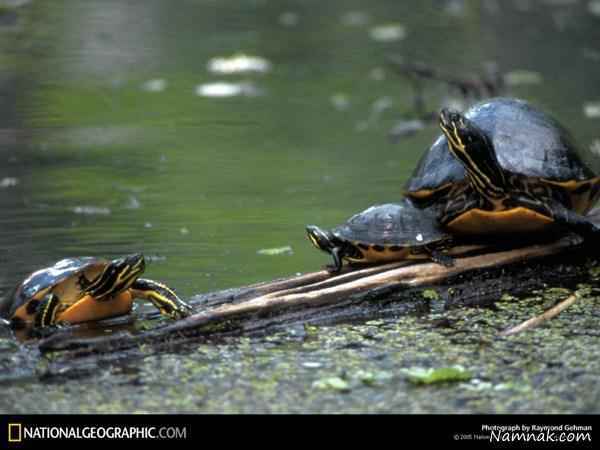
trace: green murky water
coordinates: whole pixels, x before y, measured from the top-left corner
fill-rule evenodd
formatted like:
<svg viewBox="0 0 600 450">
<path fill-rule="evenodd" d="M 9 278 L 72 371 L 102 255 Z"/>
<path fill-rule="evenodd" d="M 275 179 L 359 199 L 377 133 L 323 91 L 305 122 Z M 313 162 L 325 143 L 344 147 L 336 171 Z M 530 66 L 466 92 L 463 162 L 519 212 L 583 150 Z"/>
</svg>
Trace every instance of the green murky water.
<svg viewBox="0 0 600 450">
<path fill-rule="evenodd" d="M 408 61 L 422 61 L 458 75 L 482 74 L 493 62 L 508 81 L 505 94 L 529 99 L 552 113 L 574 131 L 582 146 L 600 149 L 600 31 L 597 1 L 425 1 L 420 3 L 387 1 L 201 1 L 0 1 L 0 64 L 0 247 L 0 295 L 7 295 L 28 272 L 70 255 L 113 256 L 141 251 L 151 259 L 147 275 L 167 282 L 185 296 L 316 269 L 327 260 L 306 241 L 303 226 L 310 223 L 332 226 L 373 203 L 396 200 L 417 159 L 439 133 L 434 125 L 393 145 L 386 134 L 399 119 L 412 117 L 413 90 L 407 79 L 397 76 L 385 63 L 387 56 L 401 57 Z M 261 353 L 265 361 L 257 362 L 237 347 L 247 341 L 227 346 L 173 355 L 148 357 L 130 370 L 144 374 L 148 364 L 169 372 L 176 365 L 183 390 L 192 385 L 203 391 L 198 402 L 179 406 L 184 411 L 239 411 L 290 410 L 301 404 L 312 410 L 332 410 L 326 404 L 297 402 L 306 393 L 321 395 L 311 387 L 314 378 L 302 364 L 311 360 L 301 345 L 283 346 L 284 350 Z M 60 384 L 42 385 L 37 378 L 5 385 L 0 410 L 13 410 L 12 394 L 51 392 L 48 404 L 29 397 L 20 413 L 35 403 L 37 410 L 81 411 L 98 404 L 98 410 L 151 410 L 165 387 L 150 380 L 141 387 L 108 368 L 103 383 L 117 384 L 122 404 L 102 407 L 103 384 L 80 381 L 94 399 L 64 393 Z M 344 393 L 339 409 L 398 410 L 400 404 L 378 390 L 361 389 L 359 395 Z M 241 54 L 257 57 L 260 70 L 216 74 L 209 61 Z M 463 98 L 444 85 L 431 82 L 424 87 L 429 110 Z M 394 374 L 384 382 L 388 388 L 410 396 L 396 373 L 409 362 L 399 357 L 367 369 Z M 278 395 L 248 385 L 223 398 L 235 379 L 262 370 Z M 426 389 L 420 391 L 425 400 L 413 411 L 480 410 L 439 398 L 439 407 L 431 406 Z M 344 365 L 324 339 L 315 351 L 331 359 L 330 372 L 339 377 Z M 291 378 L 272 368 L 280 364 L 305 368 Z M 278 255 L 258 254 L 260 249 L 290 246 L 292 251 Z M 591 410 L 562 399 L 556 410 Z M 526 410 L 528 405 L 511 408 L 506 402 L 495 410 Z M 382 347 L 406 345 L 383 337 Z M 234 372 L 215 379 L 215 369 Z M 523 365 L 519 376 L 526 377 L 530 366 Z M 177 411 L 177 400 L 164 410 Z M 585 376 L 598 376 L 591 366 Z M 330 330 L 343 335 L 347 329 Z"/>
</svg>

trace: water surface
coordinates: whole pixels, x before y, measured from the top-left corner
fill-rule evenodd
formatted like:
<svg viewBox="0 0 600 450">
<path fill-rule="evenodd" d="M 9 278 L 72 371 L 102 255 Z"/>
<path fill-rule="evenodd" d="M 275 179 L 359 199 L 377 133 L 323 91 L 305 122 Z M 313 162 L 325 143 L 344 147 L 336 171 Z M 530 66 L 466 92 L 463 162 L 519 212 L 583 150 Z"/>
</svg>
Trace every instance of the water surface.
<svg viewBox="0 0 600 450">
<path fill-rule="evenodd" d="M 0 247 L 0 295 L 9 295 L 15 284 L 31 271 L 68 256 L 91 255 L 110 257 L 142 251 L 150 261 L 146 275 L 169 282 L 184 298 L 199 293 L 318 269 L 328 258 L 311 247 L 304 234 L 305 224 L 335 225 L 372 204 L 398 200 L 417 159 L 439 133 L 434 124 L 394 145 L 387 133 L 398 120 L 412 118 L 413 90 L 410 81 L 397 75 L 385 62 L 389 56 L 426 63 L 458 76 L 482 75 L 492 63 L 509 80 L 505 93 L 527 99 L 555 115 L 573 131 L 583 148 L 599 148 L 598 119 L 592 112 L 600 100 L 600 19 L 585 1 L 425 1 L 421 2 L 373 1 L 267 1 L 151 0 L 137 1 L 32 1 L 2 14 L 0 24 Z M 235 73 L 215 73 L 209 69 L 210 60 L 243 54 L 268 62 L 266 69 Z M 425 103 L 430 110 L 464 98 L 441 83 L 425 83 Z M 293 251 L 273 256 L 257 254 L 260 249 L 289 246 Z"/>
</svg>

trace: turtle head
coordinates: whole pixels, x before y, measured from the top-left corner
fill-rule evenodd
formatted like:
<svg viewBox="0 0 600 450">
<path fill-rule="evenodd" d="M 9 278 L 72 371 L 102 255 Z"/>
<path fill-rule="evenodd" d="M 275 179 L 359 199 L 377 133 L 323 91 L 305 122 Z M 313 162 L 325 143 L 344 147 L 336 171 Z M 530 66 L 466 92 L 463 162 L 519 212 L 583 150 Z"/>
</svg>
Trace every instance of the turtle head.
<svg viewBox="0 0 600 450">
<path fill-rule="evenodd" d="M 485 196 L 497 198 L 505 194 L 505 173 L 498 161 L 493 144 L 488 135 L 474 123 L 458 112 L 450 109 L 442 109 L 439 118 L 439 124 L 448 142 L 449 149 L 465 168 L 471 182 L 476 189 Z"/>
<path fill-rule="evenodd" d="M 115 295 L 128 289 L 139 277 L 145 269 L 145 260 L 143 254 L 133 254 L 120 258 L 116 259 L 108 263 L 101 274 L 92 283 L 87 290 L 89 294 L 98 299 L 108 296 Z"/>
<path fill-rule="evenodd" d="M 333 236 L 330 232 L 323 230 L 317 226 L 313 225 L 306 226 L 306 231 L 309 239 L 314 246 L 320 250 L 329 253 L 336 247 L 335 240 Z"/>
</svg>

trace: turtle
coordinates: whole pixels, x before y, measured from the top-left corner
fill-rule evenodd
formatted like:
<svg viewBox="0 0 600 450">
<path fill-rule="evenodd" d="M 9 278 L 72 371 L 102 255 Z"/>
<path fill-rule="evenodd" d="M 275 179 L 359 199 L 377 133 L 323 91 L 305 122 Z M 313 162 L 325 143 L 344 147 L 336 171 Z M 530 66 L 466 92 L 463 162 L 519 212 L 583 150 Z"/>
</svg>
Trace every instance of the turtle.
<svg viewBox="0 0 600 450">
<path fill-rule="evenodd" d="M 38 270 L 29 275 L 15 290 L 13 295 L 6 298 L 0 305 L 0 315 L 9 320 L 13 329 L 22 329 L 27 328 L 36 330 L 48 327 L 98 320 L 128 313 L 131 309 L 135 298 L 147 299 L 164 315 L 174 319 L 188 316 L 192 308 L 177 296 L 174 291 L 165 285 L 154 280 L 139 278 L 145 269 L 145 260 L 143 254 L 133 254 L 112 260 L 95 257 L 73 257 L 60 260 L 52 266 Z"/>
<path fill-rule="evenodd" d="M 565 159 L 544 161 L 549 177 L 528 175 L 504 168 L 499 161 L 492 136 L 481 127 L 457 111 L 444 109 L 440 113 L 440 126 L 447 139 L 449 152 L 464 167 L 469 186 L 463 190 L 463 196 L 456 196 L 448 201 L 440 218 L 440 223 L 453 233 L 482 234 L 492 233 L 497 234 L 545 231 L 559 225 L 585 238 L 596 239 L 600 238 L 600 228 L 584 216 L 594 205 L 600 195 L 600 177 L 596 176 L 578 160 L 569 160 L 568 156 L 577 154 L 564 151 Z M 518 154 L 520 149 L 514 148 L 513 153 Z"/>
<path fill-rule="evenodd" d="M 345 223 L 330 230 L 325 230 L 315 225 L 306 226 L 306 231 L 309 239 L 315 247 L 332 255 L 333 265 L 326 267 L 329 272 L 336 273 L 341 270 L 343 260 L 353 263 L 371 263 L 388 262 L 409 259 L 429 259 L 447 266 L 453 266 L 453 258 L 446 253 L 452 243 L 452 237 L 437 225 L 436 210 L 416 208 L 408 198 L 400 202 L 375 205 L 349 218 Z"/>
<path fill-rule="evenodd" d="M 574 218 L 586 214 L 600 198 L 600 179 L 583 160 L 571 134 L 556 120 L 523 100 L 511 98 L 495 98 L 476 104 L 463 114 L 445 109 L 440 114 L 440 125 L 443 132 L 421 159 L 405 186 L 405 195 L 419 207 L 438 207 L 440 224 L 449 232 L 462 234 L 481 234 L 515 232 L 531 232 L 547 229 L 549 225 L 560 223 L 572 229 L 587 221 Z M 578 229 L 583 233 L 591 227 L 584 225 Z"/>
</svg>

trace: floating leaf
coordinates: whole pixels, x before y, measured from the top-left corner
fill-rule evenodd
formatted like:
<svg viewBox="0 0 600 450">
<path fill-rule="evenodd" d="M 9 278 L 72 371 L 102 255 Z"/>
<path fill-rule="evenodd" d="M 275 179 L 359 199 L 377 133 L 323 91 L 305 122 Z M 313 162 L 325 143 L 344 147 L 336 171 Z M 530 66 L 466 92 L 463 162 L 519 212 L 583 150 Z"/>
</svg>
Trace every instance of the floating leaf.
<svg viewBox="0 0 600 450">
<path fill-rule="evenodd" d="M 335 93 L 330 97 L 330 101 L 333 106 L 336 110 L 342 111 L 348 109 L 350 105 L 350 101 L 347 95 L 342 93 Z"/>
<path fill-rule="evenodd" d="M 306 368 L 313 369 L 320 368 L 324 365 L 323 364 L 319 362 L 307 361 L 303 363 L 302 362 L 302 366 Z"/>
<path fill-rule="evenodd" d="M 411 367 L 402 371 L 407 376 L 409 381 L 416 384 L 429 384 L 449 382 L 466 381 L 470 380 L 473 377 L 471 373 L 461 366 L 453 366 L 434 369 L 434 368 Z"/>
<path fill-rule="evenodd" d="M 207 67 L 209 72 L 217 74 L 236 74 L 252 72 L 264 73 L 267 72 L 271 69 L 271 63 L 264 58 L 256 56 L 250 56 L 243 54 L 239 54 L 229 57 L 216 57 L 209 60 Z"/>
<path fill-rule="evenodd" d="M 261 249 L 257 251 L 257 254 L 262 255 L 272 256 L 283 255 L 292 255 L 293 251 L 291 247 L 289 246 L 282 246 L 284 247 L 280 247 Z"/>
<path fill-rule="evenodd" d="M 313 383 L 312 387 L 318 389 L 328 389 L 340 391 L 349 391 L 350 389 L 349 383 L 339 377 L 331 377 L 317 380 Z"/>
<path fill-rule="evenodd" d="M 517 70 L 506 73 L 504 76 L 505 83 L 509 86 L 527 85 L 538 84 L 543 81 L 541 74 L 532 71 L 524 70 Z"/>
<path fill-rule="evenodd" d="M 391 139 L 398 140 L 403 137 L 411 136 L 424 129 L 426 124 L 421 120 L 415 119 L 413 120 L 404 120 L 397 122 L 389 132 Z"/>
<path fill-rule="evenodd" d="M 600 118 L 600 102 L 589 102 L 584 104 L 583 108 L 584 112 L 584 115 L 589 118 Z"/>
<path fill-rule="evenodd" d="M 161 92 L 165 90 L 167 86 L 167 81 L 163 79 L 153 79 L 145 82 L 141 85 L 142 90 L 149 92 Z"/>
<path fill-rule="evenodd" d="M 6 177 L 1 180 L 0 181 L 0 188 L 14 187 L 15 186 L 19 183 L 19 179 L 12 177 Z"/>
<path fill-rule="evenodd" d="M 299 17 L 298 13 L 291 11 L 288 11 L 284 12 L 279 16 L 278 21 L 281 25 L 289 27 L 292 27 L 297 25 L 299 21 Z"/>
<path fill-rule="evenodd" d="M 346 12 L 342 15 L 340 20 L 343 26 L 362 26 L 367 25 L 370 21 L 370 16 L 366 12 L 355 10 L 357 11 L 350 11 Z"/>
<path fill-rule="evenodd" d="M 197 86 L 195 90 L 196 95 L 204 97 L 211 97 L 216 98 L 240 96 L 257 96 L 261 94 L 261 90 L 252 83 L 250 82 L 240 82 L 236 83 L 224 82 L 214 82 L 212 83 L 206 83 Z"/>
<path fill-rule="evenodd" d="M 105 207 L 89 206 L 77 206 L 72 209 L 73 213 L 84 215 L 111 215 L 111 210 Z"/>
<path fill-rule="evenodd" d="M 370 29 L 369 33 L 371 38 L 372 39 L 379 42 L 391 42 L 401 40 L 406 37 L 406 31 L 405 27 L 401 24 L 395 23 L 379 25 Z"/>
<path fill-rule="evenodd" d="M 588 3 L 588 10 L 591 14 L 596 16 L 600 16 L 600 0 L 593 0 Z"/>
</svg>

